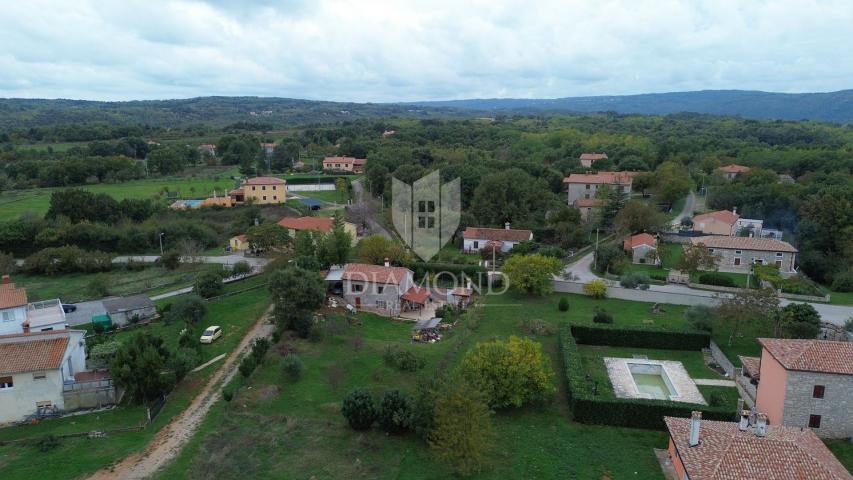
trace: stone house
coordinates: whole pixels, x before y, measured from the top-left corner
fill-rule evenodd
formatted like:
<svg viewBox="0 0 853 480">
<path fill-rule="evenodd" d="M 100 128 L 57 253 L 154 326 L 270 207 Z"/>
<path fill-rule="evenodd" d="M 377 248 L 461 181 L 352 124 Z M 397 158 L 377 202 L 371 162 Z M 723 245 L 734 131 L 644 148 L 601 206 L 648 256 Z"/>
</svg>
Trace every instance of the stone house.
<svg viewBox="0 0 853 480">
<path fill-rule="evenodd" d="M 391 316 L 399 315 L 406 308 L 412 308 L 413 302 L 423 296 L 421 290 L 415 284 L 412 271 L 408 268 L 398 267 L 392 267 L 386 262 L 384 266 L 355 263 L 346 264 L 340 277 L 342 284 L 342 293 L 345 300 L 359 310 L 364 309 Z M 402 299 L 408 292 L 410 299 Z M 422 299 L 428 302 L 428 297 Z"/>
<path fill-rule="evenodd" d="M 498 250 L 505 253 L 510 251 L 517 244 L 524 241 L 533 241 L 533 232 L 525 229 L 510 229 L 510 223 L 506 223 L 504 229 L 473 227 L 467 227 L 463 232 L 463 252 L 477 252 L 490 245 L 494 245 Z"/>
<path fill-rule="evenodd" d="M 734 209 L 732 211 L 724 210 L 709 212 L 694 216 L 692 230 L 710 235 L 715 235 L 734 236 L 736 232 L 736 226 L 739 216 Z"/>
<path fill-rule="evenodd" d="M 579 198 L 573 202 L 572 206 L 580 212 L 581 219 L 584 221 L 589 221 L 594 218 L 597 209 L 604 202 L 600 199 L 594 198 Z"/>
<path fill-rule="evenodd" d="M 366 160 L 352 157 L 335 156 L 337 157 L 325 157 L 323 160 L 323 170 L 335 172 L 354 173 L 356 174 L 363 173 Z"/>
<path fill-rule="evenodd" d="M 757 382 L 756 410 L 767 415 L 770 424 L 810 428 L 819 436 L 825 438 L 853 438 L 853 343 L 821 340 L 797 339 L 775 339 L 761 338 L 762 353 L 760 359 L 747 357 L 753 362 L 759 360 L 759 375 L 751 375 Z"/>
<path fill-rule="evenodd" d="M 156 306 L 152 300 L 144 295 L 135 295 L 127 297 L 116 297 L 103 300 L 104 309 L 109 316 L 114 325 L 121 326 L 138 321 L 147 320 L 158 316 Z"/>
<path fill-rule="evenodd" d="M 649 260 L 650 254 L 657 251 L 657 238 L 651 234 L 645 233 L 641 233 L 636 235 L 625 237 L 623 241 L 623 249 L 631 255 L 632 263 L 637 264 L 645 264 L 645 263 L 657 265 L 660 259 Z"/>
<path fill-rule="evenodd" d="M 668 474 L 664 465 L 664 477 L 682 480 L 709 480 L 804 479 L 849 480 L 853 477 L 812 430 L 768 424 L 765 416 L 758 414 L 753 422 L 748 415 L 741 415 L 740 422 L 707 421 L 701 419 L 701 412 L 694 411 L 691 418 L 663 417 L 669 436 L 668 455 L 672 471 Z"/>
<path fill-rule="evenodd" d="M 749 172 L 751 169 L 745 166 L 734 164 L 730 164 L 719 168 L 716 171 L 728 180 L 734 180 L 738 175 Z"/>
<path fill-rule="evenodd" d="M 795 266 L 797 249 L 787 242 L 765 238 L 743 237 L 708 236 L 690 238 L 691 245 L 703 244 L 719 257 L 718 269 L 725 272 L 744 273 L 750 273 L 752 264 L 769 265 L 776 265 L 782 275 L 791 275 L 796 273 Z"/>
<path fill-rule="evenodd" d="M 608 185 L 612 188 L 630 196 L 633 179 L 639 172 L 604 172 L 581 174 L 571 174 L 563 180 L 567 193 L 567 204 L 571 206 L 577 199 L 591 199 L 596 198 L 596 194 L 602 185 Z"/>
<path fill-rule="evenodd" d="M 579 158 L 582 167 L 586 168 L 590 168 L 596 161 L 609 158 L 605 152 L 599 153 L 591 152 L 593 153 L 582 153 Z"/>
</svg>

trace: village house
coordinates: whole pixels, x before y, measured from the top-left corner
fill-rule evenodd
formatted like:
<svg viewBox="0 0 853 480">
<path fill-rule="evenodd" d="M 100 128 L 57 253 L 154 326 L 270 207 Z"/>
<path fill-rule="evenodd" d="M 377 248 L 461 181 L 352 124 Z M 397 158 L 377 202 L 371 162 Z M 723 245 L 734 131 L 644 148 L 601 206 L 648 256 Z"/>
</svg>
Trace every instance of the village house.
<svg viewBox="0 0 853 480">
<path fill-rule="evenodd" d="M 515 229 L 510 229 L 510 223 L 506 223 L 504 229 L 472 227 L 467 227 L 463 233 L 463 252 L 477 252 L 486 247 L 494 246 L 496 250 L 504 253 L 508 252 L 516 245 L 522 241 L 533 241 L 533 234 L 531 230 Z"/>
<path fill-rule="evenodd" d="M 396 316 L 407 311 L 416 311 L 423 308 L 432 301 L 430 292 L 426 289 L 417 286 L 414 281 L 414 274 L 410 269 L 401 267 L 393 267 L 386 261 L 384 266 L 355 263 L 346 264 L 342 269 L 330 271 L 326 278 L 327 282 L 340 282 L 342 294 L 346 301 L 357 309 L 365 309 L 389 316 Z"/>
<path fill-rule="evenodd" d="M 281 219 L 277 223 L 288 230 L 289 234 L 293 239 L 298 231 L 306 231 L 315 232 L 324 235 L 332 230 L 334 223 L 334 219 L 330 217 L 316 217 L 305 216 L 301 217 L 286 217 Z M 345 231 L 351 235 L 353 246 L 356 242 L 357 238 L 357 228 L 355 224 L 348 222 L 343 222 L 343 227 Z"/>
<path fill-rule="evenodd" d="M 738 175 L 749 172 L 751 169 L 748 167 L 735 164 L 731 164 L 724 166 L 715 170 L 728 180 L 734 180 Z"/>
<path fill-rule="evenodd" d="M 796 273 L 795 266 L 797 249 L 787 242 L 766 238 L 744 237 L 704 236 L 690 238 L 691 245 L 703 244 L 720 259 L 717 266 L 720 271 L 739 273 L 750 273 L 753 264 L 766 265 L 774 265 L 778 267 L 781 274 L 787 276 Z"/>
<path fill-rule="evenodd" d="M 751 236 L 760 237 L 763 227 L 763 220 L 742 218 L 734 208 L 732 211 L 724 210 L 714 211 L 694 216 L 692 230 L 710 235 L 743 236 Z"/>
<path fill-rule="evenodd" d="M 202 144 L 198 146 L 198 148 L 199 152 L 210 156 L 215 156 L 216 154 L 216 145 L 212 144 Z"/>
<path fill-rule="evenodd" d="M 266 157 L 267 156 L 268 157 L 272 155 L 277 144 L 273 143 L 268 143 L 262 142 L 261 141 L 260 146 Z"/>
<path fill-rule="evenodd" d="M 849 480 L 853 478 L 812 430 L 778 425 L 768 425 L 766 416 L 760 414 L 751 422 L 748 415 L 742 415 L 740 422 L 730 422 L 701 420 L 701 412 L 695 411 L 691 418 L 664 417 L 669 436 L 668 456 L 677 480 L 741 480 L 774 479 L 796 480 L 800 479 L 829 480 Z"/>
<path fill-rule="evenodd" d="M 276 177 L 253 177 L 243 181 L 240 187 L 230 191 L 229 194 L 234 204 L 250 203 L 255 204 L 282 204 L 286 202 L 286 181 Z"/>
<path fill-rule="evenodd" d="M 631 236 L 625 237 L 623 241 L 623 249 L 631 255 L 632 263 L 637 264 L 651 264 L 656 265 L 660 262 L 657 256 L 657 238 L 651 234 L 645 233 L 642 233 Z"/>
<path fill-rule="evenodd" d="M 562 180 L 566 187 L 568 205 L 572 206 L 577 199 L 592 199 L 596 198 L 596 194 L 602 185 L 607 185 L 617 191 L 630 195 L 633 178 L 638 172 L 599 172 L 594 174 L 590 173 L 582 174 L 572 174 Z"/>
<path fill-rule="evenodd" d="M 16 334 L 28 332 L 39 332 L 66 329 L 65 313 L 59 299 L 54 299 L 32 303 L 28 302 L 26 289 L 17 287 L 12 281 L 10 275 L 3 275 L 0 281 L 0 335 Z"/>
<path fill-rule="evenodd" d="M 152 300 L 144 295 L 134 295 L 126 297 L 116 297 L 104 299 L 103 303 L 105 311 L 109 316 L 112 324 L 118 326 L 123 326 L 128 324 L 152 319 L 158 316 L 156 306 Z"/>
<path fill-rule="evenodd" d="M 592 153 L 582 153 L 579 158 L 581 165 L 585 168 L 590 168 L 596 161 L 609 158 L 605 152 L 599 153 Z"/>
<path fill-rule="evenodd" d="M 231 251 L 236 252 L 241 252 L 249 249 L 250 245 L 245 234 L 241 234 L 233 237 L 229 240 L 229 244 Z"/>
<path fill-rule="evenodd" d="M 578 210 L 583 221 L 590 221 L 594 216 L 596 208 L 600 207 L 603 202 L 601 199 L 593 198 L 579 198 L 573 202 L 572 206 Z"/>
<path fill-rule="evenodd" d="M 756 411 L 766 414 L 771 425 L 785 425 L 793 427 L 809 427 L 820 437 L 831 438 L 853 438 L 853 343 L 810 339 L 779 339 L 761 338 L 762 353 L 760 357 L 744 357 L 745 374 L 757 382 Z"/>
<path fill-rule="evenodd" d="M 364 167 L 366 163 L 366 159 L 361 159 L 353 157 L 325 157 L 323 160 L 323 170 L 336 172 L 355 173 L 363 173 Z"/>
</svg>

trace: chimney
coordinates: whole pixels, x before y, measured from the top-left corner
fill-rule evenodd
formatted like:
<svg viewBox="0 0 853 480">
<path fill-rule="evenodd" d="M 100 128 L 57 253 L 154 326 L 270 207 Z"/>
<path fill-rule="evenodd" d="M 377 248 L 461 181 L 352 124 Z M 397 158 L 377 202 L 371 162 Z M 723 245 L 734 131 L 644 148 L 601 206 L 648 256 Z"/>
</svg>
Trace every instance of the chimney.
<svg viewBox="0 0 853 480">
<path fill-rule="evenodd" d="M 763 413 L 758 413 L 756 417 L 755 431 L 755 435 L 759 437 L 763 437 L 766 435 L 767 421 L 767 415 Z"/>
<path fill-rule="evenodd" d="M 28 321 L 26 321 L 21 324 L 23 333 L 30 333 L 30 325 Z"/>
<path fill-rule="evenodd" d="M 386 267 L 390 267 L 390 261 L 388 257 L 385 257 L 384 262 L 384 266 Z"/>
<path fill-rule="evenodd" d="M 735 214 L 737 214 L 737 208 L 735 207 L 732 208 L 732 213 Z"/>
<path fill-rule="evenodd" d="M 505 225 L 505 229 L 508 230 L 510 229 L 510 222 L 506 222 Z"/>
<path fill-rule="evenodd" d="M 749 421 L 750 411 L 748 410 L 742 410 L 741 412 L 741 416 L 739 424 L 739 430 L 742 431 L 747 431 L 749 427 Z"/>
<path fill-rule="evenodd" d="M 699 443 L 700 428 L 702 412 L 700 411 L 693 411 L 690 422 L 689 440 L 688 443 L 690 447 L 697 446 Z"/>
<path fill-rule="evenodd" d="M 2 284 L 9 284 L 11 283 L 11 279 L 10 275 L 6 274 L 5 273 L 2 277 Z"/>
</svg>

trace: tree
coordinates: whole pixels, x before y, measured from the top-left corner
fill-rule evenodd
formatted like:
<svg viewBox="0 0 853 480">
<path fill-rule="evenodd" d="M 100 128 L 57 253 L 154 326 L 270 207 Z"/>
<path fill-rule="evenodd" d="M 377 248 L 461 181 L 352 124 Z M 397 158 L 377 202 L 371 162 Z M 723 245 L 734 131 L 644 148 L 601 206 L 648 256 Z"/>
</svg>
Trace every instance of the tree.
<svg viewBox="0 0 853 480">
<path fill-rule="evenodd" d="M 246 233 L 248 241 L 252 248 L 264 250 L 273 250 L 282 248 L 289 244 L 291 240 L 287 229 L 276 223 L 267 223 L 250 227 Z"/>
<path fill-rule="evenodd" d="M 275 271 L 270 278 L 269 287 L 273 298 L 275 317 L 284 328 L 294 330 L 303 338 L 307 337 L 312 323 L 311 318 L 311 312 L 322 306 L 325 299 L 325 285 L 322 278 L 316 273 L 299 267 L 292 266 L 284 269 Z"/>
<path fill-rule="evenodd" d="M 252 267 L 248 262 L 244 260 L 240 260 L 233 265 L 231 269 L 231 274 L 235 276 L 246 275 L 252 272 Z"/>
<path fill-rule="evenodd" d="M 311 231 L 305 230 L 301 230 L 296 232 L 294 243 L 294 256 L 299 257 L 309 256 L 314 257 L 316 256 L 316 244 L 314 235 Z"/>
<path fill-rule="evenodd" d="M 155 171 L 161 175 L 167 175 L 182 172 L 186 165 L 186 156 L 178 148 L 169 146 L 162 146 L 154 149 L 148 154 L 146 160 L 149 170 Z"/>
<path fill-rule="evenodd" d="M 337 178 L 335 182 L 335 189 L 338 195 L 338 198 L 343 202 L 346 198 L 348 190 L 348 185 L 346 179 L 342 178 Z"/>
<path fill-rule="evenodd" d="M 632 234 L 638 232 L 650 232 L 654 233 L 663 230 L 667 224 L 666 218 L 657 208 L 643 201 L 628 201 L 622 209 L 618 211 L 613 220 L 613 230 L 619 235 Z"/>
<path fill-rule="evenodd" d="M 377 415 L 375 404 L 373 399 L 370 393 L 363 389 L 358 389 L 352 391 L 345 396 L 342 403 L 341 413 L 353 429 L 359 431 L 363 431 L 369 429 L 376 419 Z"/>
<path fill-rule="evenodd" d="M 393 434 L 400 434 L 405 432 L 411 428 L 412 422 L 412 402 L 407 396 L 398 390 L 391 390 L 384 393 L 379 403 L 377 411 L 377 419 L 378 423 L 383 430 Z"/>
<path fill-rule="evenodd" d="M 333 265 L 343 265 L 349 260 L 352 242 L 352 235 L 344 229 L 342 225 L 337 225 L 321 238 L 317 247 L 317 257 L 321 264 L 326 266 Z"/>
<path fill-rule="evenodd" d="M 153 399 L 165 393 L 172 387 L 175 379 L 174 375 L 164 374 L 171 356 L 165 345 L 163 339 L 145 332 L 137 334 L 119 348 L 110 362 L 109 368 L 110 374 L 116 384 L 124 389 L 129 399 L 139 402 Z"/>
<path fill-rule="evenodd" d="M 358 255 L 367 262 L 373 264 L 380 265 L 384 263 L 385 258 L 390 258 L 393 245 L 394 242 L 383 236 L 378 234 L 374 234 L 362 239 L 358 246 Z"/>
<path fill-rule="evenodd" d="M 607 285 L 603 280 L 597 279 L 584 284 L 584 293 L 594 298 L 598 299 L 607 298 Z"/>
<path fill-rule="evenodd" d="M 164 316 L 164 320 L 167 324 L 177 321 L 181 321 L 193 324 L 201 320 L 207 312 L 207 303 L 200 295 L 193 294 L 179 296 L 171 305 L 169 309 Z"/>
<path fill-rule="evenodd" d="M 620 187 L 614 188 L 609 185 L 602 185 L 595 194 L 603 203 L 601 209 L 600 226 L 603 228 L 610 228 L 616 215 L 623 209 L 628 199 L 628 194 Z"/>
<path fill-rule="evenodd" d="M 656 168 L 654 175 L 654 188 L 655 192 L 662 202 L 670 204 L 681 198 L 686 196 L 690 191 L 692 184 L 691 178 L 688 170 L 683 166 L 674 162 L 668 162 L 663 163 Z"/>
<path fill-rule="evenodd" d="M 619 273 L 623 270 L 626 259 L 626 255 L 621 245 L 617 244 L 605 244 L 600 246 L 595 253 L 594 262 L 595 269 L 600 272 Z"/>
<path fill-rule="evenodd" d="M 715 310 L 715 316 L 721 321 L 728 324 L 730 332 L 728 340 L 728 345 L 732 344 L 734 337 L 740 335 L 740 329 L 744 322 L 751 322 L 755 323 L 764 322 L 773 318 L 780 302 L 774 290 L 767 288 L 758 288 L 760 289 L 739 290 L 730 297 L 723 298 L 720 304 Z"/>
<path fill-rule="evenodd" d="M 506 222 L 527 226 L 544 225 L 545 221 L 545 213 L 552 209 L 559 201 L 544 180 L 534 177 L 523 170 L 516 168 L 490 174 L 485 176 L 475 190 L 470 209 L 471 212 L 481 225 L 502 225 Z"/>
<path fill-rule="evenodd" d="M 565 249 L 580 247 L 586 243 L 588 235 L 578 209 L 569 207 L 565 205 L 561 205 L 548 215 L 549 225 L 554 233 L 554 241 L 561 247 Z"/>
<path fill-rule="evenodd" d="M 487 457 L 492 447 L 494 432 L 490 417 L 492 413 L 488 406 L 484 395 L 462 379 L 455 381 L 447 382 L 444 389 L 435 397 L 433 425 L 428 434 L 428 443 L 439 459 L 451 465 L 456 472 L 462 475 L 469 475 L 479 472 L 487 461 Z"/>
<path fill-rule="evenodd" d="M 274 148 L 272 155 L 271 164 L 272 169 L 276 171 L 283 171 L 295 165 L 299 158 L 300 146 L 297 141 L 290 139 L 286 139 Z"/>
<path fill-rule="evenodd" d="M 709 248 L 702 243 L 699 243 L 686 248 L 684 252 L 677 262 L 676 267 L 679 270 L 690 274 L 694 274 L 701 270 L 716 270 L 720 258 L 712 252 Z"/>
<path fill-rule="evenodd" d="M 529 255 L 513 255 L 504 264 L 502 271 L 507 277 L 510 283 L 510 287 L 531 295 L 545 295 L 553 289 L 553 276 L 561 271 L 562 265 L 559 260 L 536 253 Z"/>
<path fill-rule="evenodd" d="M 218 295 L 222 293 L 224 289 L 224 285 L 222 281 L 222 276 L 221 272 L 209 271 L 205 271 L 198 275 L 195 283 L 194 292 L 204 298 L 210 298 Z"/>
<path fill-rule="evenodd" d="M 161 256 L 159 260 L 167 270 L 173 270 L 177 269 L 180 265 L 181 257 L 180 253 L 176 250 L 168 250 Z"/>
<path fill-rule="evenodd" d="M 473 386 L 484 394 L 490 406 L 496 408 L 519 407 L 527 403 L 542 401 L 555 391 L 551 381 L 552 373 L 548 363 L 542 352 L 541 345 L 533 340 L 511 336 L 508 341 L 497 340 L 478 343 L 464 356 L 460 368 L 460 374 Z"/>
<path fill-rule="evenodd" d="M 816 338 L 820 331 L 821 325 L 820 315 L 811 304 L 803 303 L 792 303 L 783 307 L 776 312 L 774 318 L 774 333 L 776 337 L 780 337 L 798 339 L 812 339 Z"/>
</svg>

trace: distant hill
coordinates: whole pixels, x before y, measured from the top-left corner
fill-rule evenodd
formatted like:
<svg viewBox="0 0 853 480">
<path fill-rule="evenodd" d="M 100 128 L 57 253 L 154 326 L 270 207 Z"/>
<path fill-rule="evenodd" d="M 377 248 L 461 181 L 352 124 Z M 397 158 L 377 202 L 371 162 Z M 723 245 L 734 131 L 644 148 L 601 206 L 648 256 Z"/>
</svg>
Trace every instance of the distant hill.
<svg viewBox="0 0 853 480">
<path fill-rule="evenodd" d="M 412 104 L 425 107 L 442 107 L 488 111 L 528 113 L 561 112 L 596 112 L 611 111 L 619 113 L 664 114 L 687 112 L 732 116 L 757 119 L 812 120 L 841 123 L 853 122 L 853 90 L 824 93 L 804 93 L 792 94 L 734 90 L 707 90 L 701 91 L 613 96 L 570 97 L 554 99 L 484 99 L 417 102 Z"/>
</svg>

